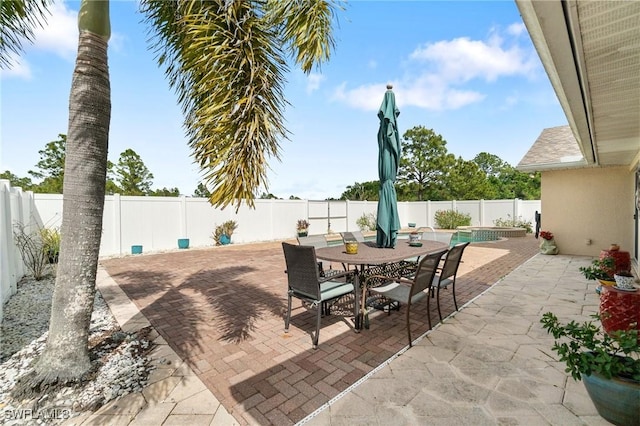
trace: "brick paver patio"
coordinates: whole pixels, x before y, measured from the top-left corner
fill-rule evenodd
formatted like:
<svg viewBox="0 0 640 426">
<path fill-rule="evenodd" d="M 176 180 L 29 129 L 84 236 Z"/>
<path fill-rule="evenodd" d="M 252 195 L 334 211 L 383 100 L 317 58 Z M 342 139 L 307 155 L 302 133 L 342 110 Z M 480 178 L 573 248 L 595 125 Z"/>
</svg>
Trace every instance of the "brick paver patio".
<svg viewBox="0 0 640 426">
<path fill-rule="evenodd" d="M 318 351 L 312 349 L 310 333 L 314 328 L 315 315 L 295 303 L 289 334 L 283 332 L 286 303 L 286 281 L 284 261 L 280 241 L 200 249 L 101 260 L 102 265 L 181 358 L 185 360 L 223 405 L 238 421 L 248 424 L 292 424 L 302 419 L 382 363 L 406 345 L 404 312 L 372 315 L 370 329 L 357 333 L 353 331 L 351 318 L 338 315 L 323 318 Z M 460 307 L 537 253 L 537 241 L 531 236 L 492 243 L 473 244 L 466 250 L 458 279 L 456 293 Z M 426 303 L 422 301 L 412 311 L 412 333 L 416 337 L 426 332 Z M 451 295 L 444 291 L 440 294 L 444 316 L 454 310 Z M 432 323 L 437 324 L 437 309 L 432 309 Z"/>
</svg>

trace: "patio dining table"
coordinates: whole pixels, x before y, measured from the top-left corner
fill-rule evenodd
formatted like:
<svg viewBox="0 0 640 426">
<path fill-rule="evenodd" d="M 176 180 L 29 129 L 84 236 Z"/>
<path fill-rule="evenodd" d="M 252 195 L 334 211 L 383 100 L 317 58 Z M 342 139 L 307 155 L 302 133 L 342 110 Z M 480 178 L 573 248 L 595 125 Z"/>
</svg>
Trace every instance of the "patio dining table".
<svg viewBox="0 0 640 426">
<path fill-rule="evenodd" d="M 445 243 L 432 240 L 420 240 L 421 246 L 410 245 L 408 240 L 398 240 L 395 248 L 378 248 L 375 242 L 369 241 L 363 243 L 359 243 L 357 253 L 353 254 L 347 253 L 344 245 L 340 245 L 316 248 L 316 255 L 319 259 L 351 265 L 359 266 L 358 273 L 355 274 L 354 288 L 359 289 L 365 273 L 367 265 L 381 265 L 390 264 L 404 260 L 423 256 L 450 247 Z M 359 291 L 355 291 L 355 306 L 354 310 L 355 322 L 355 330 L 361 330 L 363 323 L 363 314 L 366 309 L 366 294 L 367 288 L 363 284 L 361 297 Z M 360 306 L 360 312 L 357 311 Z"/>
</svg>

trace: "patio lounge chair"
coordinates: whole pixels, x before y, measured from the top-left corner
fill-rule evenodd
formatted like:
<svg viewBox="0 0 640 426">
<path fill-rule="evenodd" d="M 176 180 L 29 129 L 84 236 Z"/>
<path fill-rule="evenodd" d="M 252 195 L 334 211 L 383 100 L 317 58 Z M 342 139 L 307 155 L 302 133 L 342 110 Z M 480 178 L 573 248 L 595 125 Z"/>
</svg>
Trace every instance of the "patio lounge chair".
<svg viewBox="0 0 640 426">
<path fill-rule="evenodd" d="M 456 277 L 463 253 L 466 247 L 471 243 L 468 242 L 457 244 L 449 250 L 445 258 L 443 267 L 433 279 L 433 284 L 432 291 L 436 290 L 437 307 L 440 320 L 442 321 L 442 316 L 440 306 L 440 288 L 447 288 L 451 284 L 455 310 L 458 311 L 458 309 L 455 292 Z"/>
<path fill-rule="evenodd" d="M 406 325 L 408 338 L 410 348 L 412 345 L 412 341 L 410 325 L 410 315 L 411 305 L 421 299 L 427 296 L 427 316 L 429 328 L 431 330 L 429 293 L 434 280 L 436 270 L 440 260 L 447 250 L 442 250 L 423 257 L 419 263 L 416 273 L 412 279 L 400 277 L 394 278 L 390 278 L 387 276 L 372 276 L 367 279 L 385 279 L 392 282 L 381 286 L 369 288 L 370 292 L 379 294 L 390 300 L 406 304 L 407 308 L 406 315 Z"/>
<path fill-rule="evenodd" d="M 313 348 L 317 350 L 322 313 L 329 314 L 329 303 L 343 296 L 354 292 L 354 286 L 350 279 L 354 277 L 352 272 L 344 272 L 325 277 L 320 277 L 314 246 L 296 245 L 283 242 L 282 244 L 287 268 L 288 290 L 288 306 L 285 321 L 285 334 L 289 329 L 292 305 L 292 298 L 295 297 L 309 304 L 317 309 L 317 318 L 315 334 L 312 336 Z"/>
</svg>

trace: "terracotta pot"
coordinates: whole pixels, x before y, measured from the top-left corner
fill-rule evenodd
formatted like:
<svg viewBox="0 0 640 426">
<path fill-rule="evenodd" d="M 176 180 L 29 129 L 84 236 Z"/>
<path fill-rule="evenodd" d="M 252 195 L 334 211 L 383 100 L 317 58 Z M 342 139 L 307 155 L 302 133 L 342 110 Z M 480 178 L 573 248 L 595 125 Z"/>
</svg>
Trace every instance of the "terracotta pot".
<svg viewBox="0 0 640 426">
<path fill-rule="evenodd" d="M 628 330 L 635 322 L 635 327 L 640 330 L 640 290 L 636 290 L 635 292 L 623 291 L 611 286 L 603 286 L 601 289 L 599 310 L 601 322 L 604 330 L 608 333 L 618 330 Z"/>
<path fill-rule="evenodd" d="M 614 260 L 614 268 L 606 271 L 611 277 L 616 273 L 623 271 L 631 271 L 631 266 L 630 253 L 627 251 L 622 251 L 618 249 L 616 250 L 602 250 L 599 257 L 601 260 L 608 257 L 612 257 Z"/>
</svg>

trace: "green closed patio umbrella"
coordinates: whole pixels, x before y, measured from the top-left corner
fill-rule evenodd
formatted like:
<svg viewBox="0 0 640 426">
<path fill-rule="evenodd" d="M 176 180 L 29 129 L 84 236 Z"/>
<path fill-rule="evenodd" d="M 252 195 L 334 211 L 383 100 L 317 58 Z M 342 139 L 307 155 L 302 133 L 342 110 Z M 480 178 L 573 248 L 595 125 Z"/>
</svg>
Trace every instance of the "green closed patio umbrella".
<svg viewBox="0 0 640 426">
<path fill-rule="evenodd" d="M 377 246 L 381 248 L 391 248 L 395 247 L 400 226 L 397 207 L 397 197 L 394 184 L 396 179 L 401 153 L 401 145 L 397 125 L 397 117 L 400 112 L 396 106 L 394 93 L 391 85 L 387 85 L 387 90 L 378 113 L 380 124 L 378 134 L 379 155 L 378 166 L 380 185 L 377 215 Z"/>
</svg>

